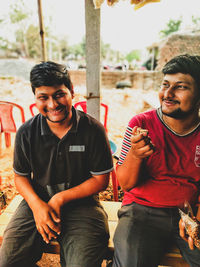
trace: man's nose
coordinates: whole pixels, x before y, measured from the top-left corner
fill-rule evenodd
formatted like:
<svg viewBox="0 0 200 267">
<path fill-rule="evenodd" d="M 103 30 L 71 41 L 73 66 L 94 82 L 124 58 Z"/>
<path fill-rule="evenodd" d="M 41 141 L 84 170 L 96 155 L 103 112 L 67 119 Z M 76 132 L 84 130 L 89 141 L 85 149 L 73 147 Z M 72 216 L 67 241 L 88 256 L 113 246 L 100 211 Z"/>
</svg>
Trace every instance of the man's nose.
<svg viewBox="0 0 200 267">
<path fill-rule="evenodd" d="M 53 98 L 49 98 L 48 103 L 48 107 L 52 109 L 53 109 L 58 106 L 58 105 L 57 101 Z"/>
<path fill-rule="evenodd" d="M 169 98 L 174 96 L 174 88 L 175 87 L 171 86 L 169 88 L 168 87 L 166 91 L 165 89 L 164 96 L 165 98 Z"/>
</svg>

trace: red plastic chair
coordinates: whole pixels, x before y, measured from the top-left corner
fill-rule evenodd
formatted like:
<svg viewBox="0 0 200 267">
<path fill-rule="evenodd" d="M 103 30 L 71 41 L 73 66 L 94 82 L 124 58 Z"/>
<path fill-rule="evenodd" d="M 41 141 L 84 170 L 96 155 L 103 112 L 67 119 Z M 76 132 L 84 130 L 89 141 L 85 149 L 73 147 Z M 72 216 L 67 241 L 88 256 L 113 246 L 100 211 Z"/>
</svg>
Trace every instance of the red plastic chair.
<svg viewBox="0 0 200 267">
<path fill-rule="evenodd" d="M 101 106 L 104 107 L 105 111 L 104 116 L 104 122 L 103 124 L 105 128 L 106 132 L 108 132 L 107 128 L 107 124 L 108 110 L 108 106 L 106 104 L 100 103 Z M 80 106 L 82 108 L 83 112 L 87 113 L 87 102 L 85 101 L 79 101 L 81 102 L 76 102 L 74 105 L 75 108 L 78 108 Z"/>
<path fill-rule="evenodd" d="M 38 110 L 35 103 L 31 104 L 30 103 L 29 109 L 31 113 L 32 116 L 35 116 L 38 112 Z M 36 112 L 33 111 L 36 110 Z"/>
<path fill-rule="evenodd" d="M 1 134 L 3 131 L 5 135 L 5 141 L 6 147 L 10 147 L 11 145 L 11 137 L 10 133 L 12 132 L 16 132 L 17 130 L 16 124 L 13 114 L 14 116 L 13 109 L 15 108 L 19 109 L 21 117 L 21 122 L 23 123 L 25 122 L 25 118 L 24 109 L 19 105 L 15 103 L 11 102 L 4 101 L 0 101 L 0 130 Z"/>
</svg>

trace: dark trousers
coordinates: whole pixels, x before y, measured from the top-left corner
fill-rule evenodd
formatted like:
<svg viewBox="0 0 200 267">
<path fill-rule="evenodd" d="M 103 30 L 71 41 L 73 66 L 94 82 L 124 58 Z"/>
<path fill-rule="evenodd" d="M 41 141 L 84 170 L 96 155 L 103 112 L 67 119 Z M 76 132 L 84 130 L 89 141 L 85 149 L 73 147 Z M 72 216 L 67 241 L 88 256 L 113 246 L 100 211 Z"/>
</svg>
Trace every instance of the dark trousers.
<svg viewBox="0 0 200 267">
<path fill-rule="evenodd" d="M 115 250 L 114 254 L 113 267 L 157 267 L 161 259 L 169 246 L 174 242 L 180 250 L 183 257 L 190 265 L 192 267 L 200 267 L 200 251 L 196 247 L 194 250 L 190 250 L 186 241 L 183 240 L 179 235 L 179 231 L 178 224 L 180 217 L 178 213 L 178 209 L 174 208 L 170 209 L 146 207 L 135 203 L 131 203 L 133 204 L 125 206 L 118 211 L 119 221 L 114 237 L 114 244 Z"/>
<path fill-rule="evenodd" d="M 95 206 L 83 206 L 85 205 L 67 209 L 67 208 L 63 210 L 62 219 L 61 234 L 58 239 L 61 249 L 61 267 L 100 267 L 106 250 L 109 237 L 108 231 L 107 216 L 103 208 Z M 36 262 L 42 257 L 44 242 L 41 236 L 37 231 L 32 212 L 25 200 L 23 200 L 14 214 L 5 231 L 2 245 L 0 249 L 0 267 L 31 267 L 35 266 Z"/>
</svg>

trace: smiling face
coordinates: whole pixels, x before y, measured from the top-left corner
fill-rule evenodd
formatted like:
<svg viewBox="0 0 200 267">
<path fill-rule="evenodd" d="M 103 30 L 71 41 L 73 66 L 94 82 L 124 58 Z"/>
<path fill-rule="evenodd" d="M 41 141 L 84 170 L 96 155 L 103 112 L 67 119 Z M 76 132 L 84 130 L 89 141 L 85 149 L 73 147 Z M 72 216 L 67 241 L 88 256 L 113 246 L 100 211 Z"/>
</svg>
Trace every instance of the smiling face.
<svg viewBox="0 0 200 267">
<path fill-rule="evenodd" d="M 159 98 L 163 115 L 169 116 L 170 117 L 179 119 L 186 118 L 190 115 L 199 111 L 200 101 L 200 92 L 192 76 L 188 74 L 178 73 L 173 74 L 165 74 L 159 93 Z"/>
<path fill-rule="evenodd" d="M 72 116 L 72 101 L 74 92 L 69 90 L 65 85 L 60 85 L 56 86 L 43 86 L 36 88 L 35 93 L 35 99 L 36 105 L 40 113 L 47 118 L 49 124 L 50 123 L 61 123 L 65 121 L 70 121 Z"/>
</svg>

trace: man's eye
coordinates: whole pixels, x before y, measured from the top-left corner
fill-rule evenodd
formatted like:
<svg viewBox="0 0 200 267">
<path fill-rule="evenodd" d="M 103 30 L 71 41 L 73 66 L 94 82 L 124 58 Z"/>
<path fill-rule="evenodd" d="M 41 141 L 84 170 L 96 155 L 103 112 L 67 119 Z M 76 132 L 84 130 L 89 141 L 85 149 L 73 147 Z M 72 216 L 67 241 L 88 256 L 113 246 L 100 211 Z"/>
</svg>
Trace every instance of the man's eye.
<svg viewBox="0 0 200 267">
<path fill-rule="evenodd" d="M 65 96 L 65 93 L 58 93 L 60 94 L 56 94 L 55 96 L 56 100 L 57 98 L 61 98 L 61 97 Z"/>
<path fill-rule="evenodd" d="M 41 100 L 46 100 L 48 98 L 45 96 L 39 96 L 38 99 Z"/>
<path fill-rule="evenodd" d="M 163 88 L 168 88 L 170 86 L 168 84 L 164 83 L 160 86 Z"/>
<path fill-rule="evenodd" d="M 182 90 L 186 90 L 188 87 L 187 86 L 179 85 L 175 88 Z"/>
</svg>

